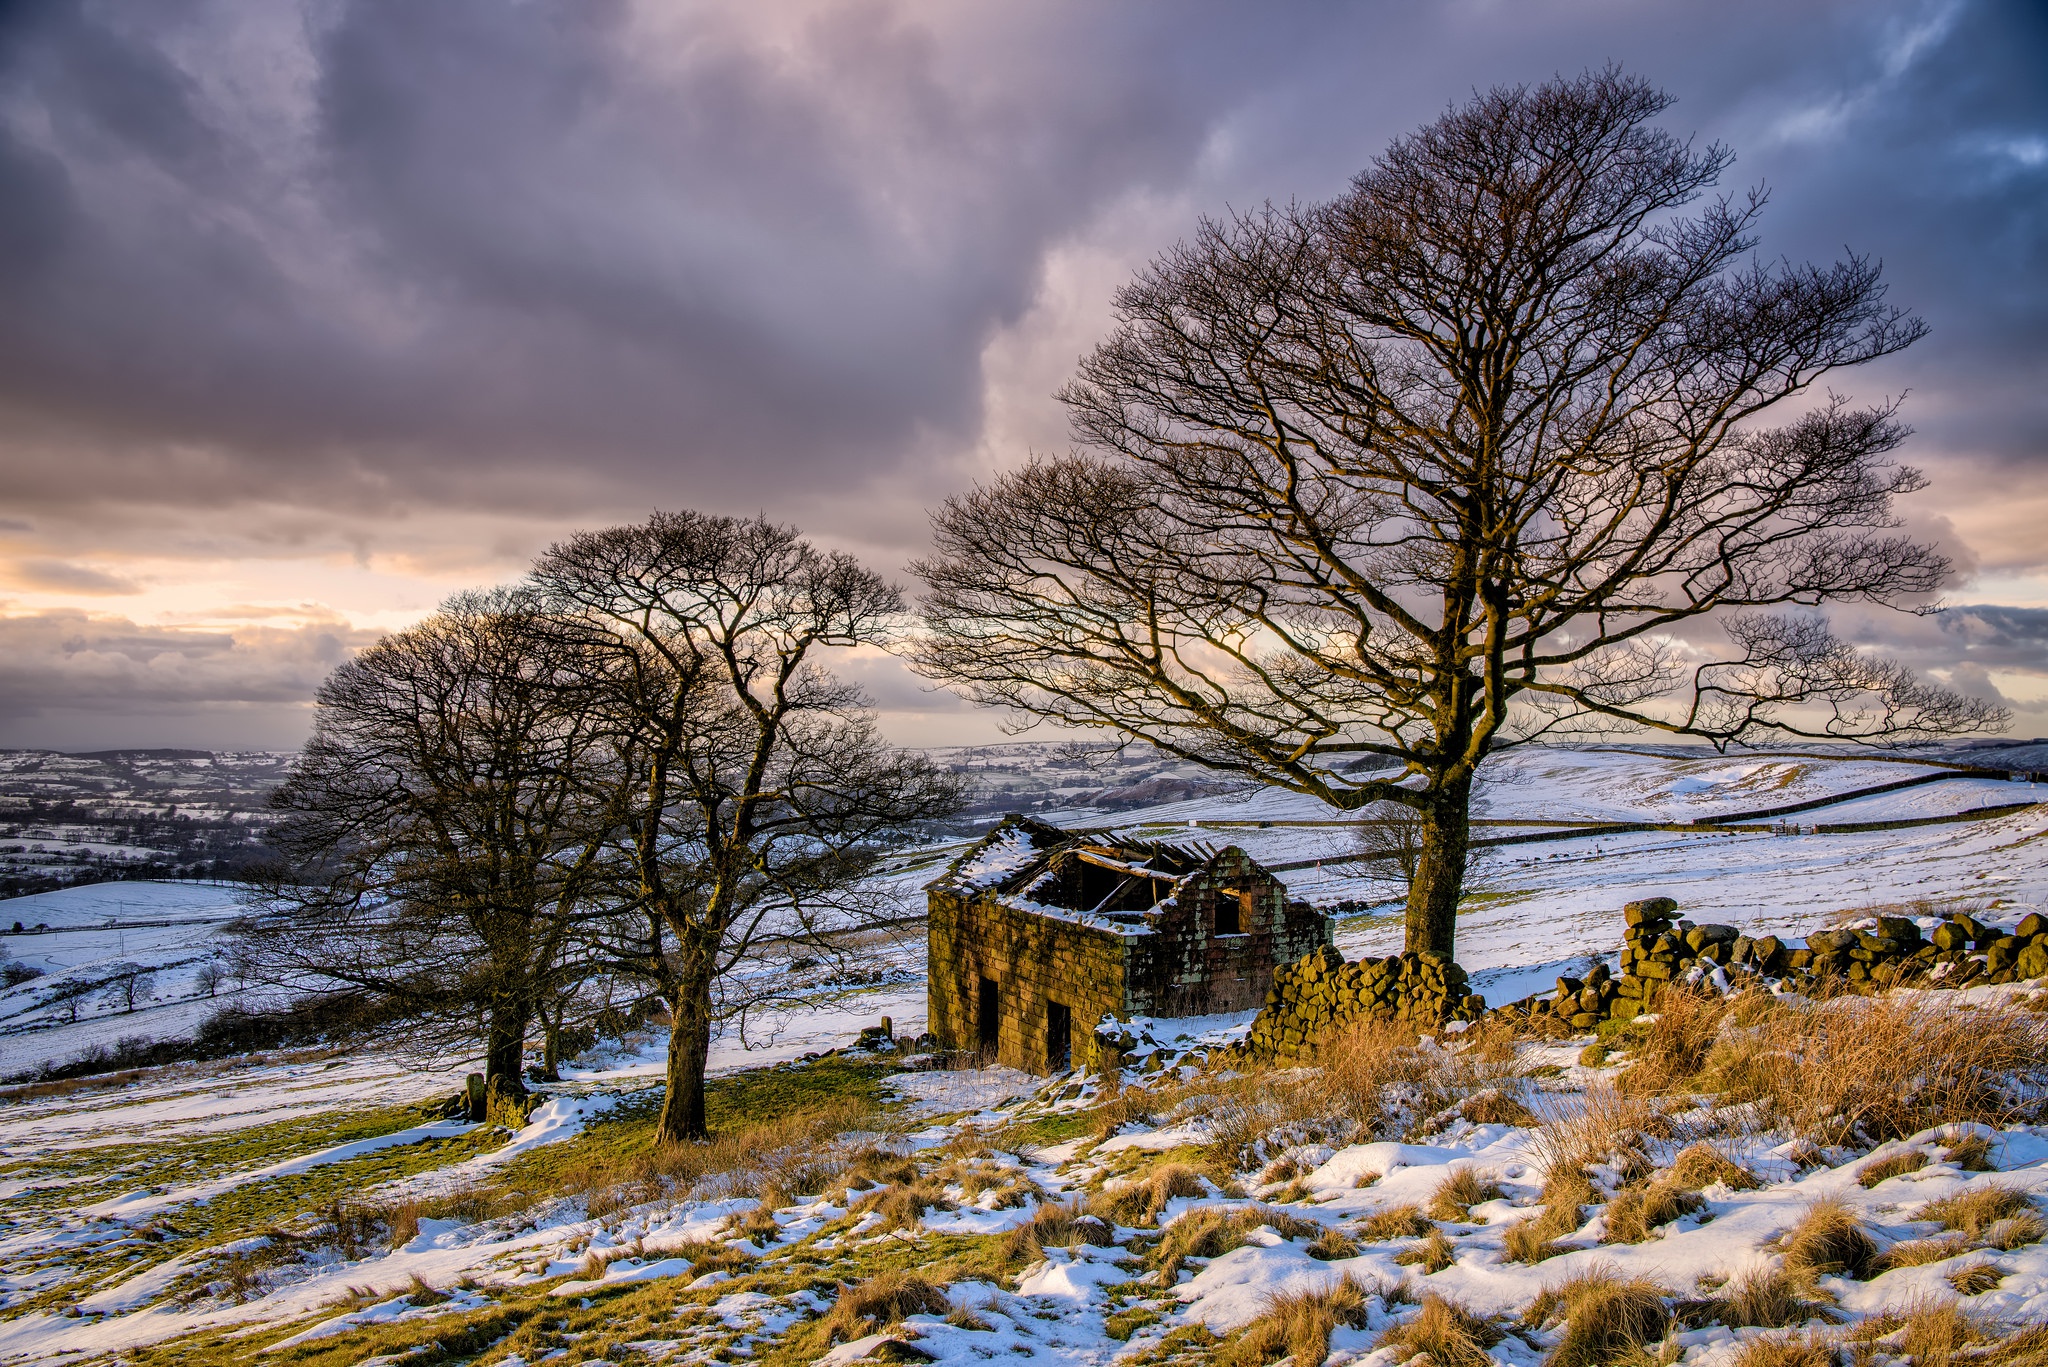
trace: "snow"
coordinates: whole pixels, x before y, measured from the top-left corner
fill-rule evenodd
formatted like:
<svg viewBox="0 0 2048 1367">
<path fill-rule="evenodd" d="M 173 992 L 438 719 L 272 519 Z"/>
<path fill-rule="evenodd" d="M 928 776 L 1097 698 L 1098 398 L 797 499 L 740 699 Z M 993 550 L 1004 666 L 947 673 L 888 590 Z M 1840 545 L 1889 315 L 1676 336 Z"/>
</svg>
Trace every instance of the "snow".
<svg viewBox="0 0 2048 1367">
<path fill-rule="evenodd" d="M 1453 1228 L 1458 1260 L 1433 1275 L 1392 1262 L 1406 1241 L 1364 1243 L 1356 1257 L 1322 1263 L 1269 1226 L 1155 1294 L 1173 1312 L 1126 1344 L 1109 1337 L 1103 1321 L 1142 1271 L 1129 1247 L 1052 1249 L 1014 1285 L 950 1288 L 989 1328 L 972 1330 L 924 1315 L 828 1353 L 837 1362 L 903 1337 L 942 1362 L 1024 1354 L 1055 1364 L 1101 1364 L 1188 1322 L 1227 1332 L 1264 1312 L 1269 1296 L 1345 1277 L 1415 1281 L 1489 1314 L 1516 1314 L 1542 1289 L 1596 1264 L 1647 1275 L 1681 1295 L 1775 1259 L 1769 1244 L 1822 1195 L 1846 1200 L 1884 1243 L 1928 1234 L 1927 1202 L 1993 1183 L 2021 1186 L 2048 1204 L 2048 1133 L 2021 1126 L 1999 1131 L 1995 1173 L 1967 1173 L 1939 1160 L 1943 1136 L 1913 1136 L 1936 1161 L 1866 1190 L 1854 1178 L 1868 1154 L 1801 1171 L 1775 1136 L 1744 1157 L 1772 1183 L 1756 1192 L 1709 1188 L 1704 1207 L 1637 1245 L 1598 1245 L 1599 1214 L 1568 1241 L 1586 1246 L 1529 1267 L 1502 1260 L 1504 1231 L 1536 1212 L 1543 1166 L 1528 1129 L 1460 1123 L 1425 1142 L 1283 1142 L 1309 1169 L 1293 1217 L 1345 1229 L 1396 1204 L 1426 1204 L 1446 1174 L 1469 1165 L 1507 1193 Z M 0 1188 L 0 1295 L 19 1305 L 64 1261 L 245 1186 L 305 1176 L 408 1145 L 466 1136 L 488 1148 L 365 1196 L 460 1189 L 522 1154 L 574 1138 L 663 1074 L 666 1042 L 655 1032 L 580 1059 L 516 1134 L 484 1136 L 462 1122 L 409 1123 L 349 1143 L 313 1143 L 143 1184 L 98 1178 L 67 1205 L 72 1163 L 161 1141 L 235 1137 L 264 1126 L 447 1095 L 474 1064 L 451 1058 L 425 1069 L 390 1054 L 302 1055 L 155 1071 L 136 1083 L 0 1104 L 0 1154 L 19 1167 Z M 1989 819 L 1852 834 L 1686 831 L 1599 834 L 1495 849 L 1478 868 L 1459 925 L 1459 959 L 1493 1002 L 1543 989 L 1617 947 L 1623 901 L 1669 894 L 1691 919 L 1801 936 L 1838 914 L 1887 906 L 1932 913 L 1963 905 L 2005 925 L 2048 904 L 2048 805 Z M 662 1281 L 697 1287 L 719 1320 L 767 1337 L 828 1306 L 829 1296 L 769 1297 L 696 1276 L 682 1244 L 727 1238 L 754 1200 L 704 1189 L 592 1217 L 576 1198 L 506 1221 L 421 1220 L 419 1235 L 395 1249 L 298 1269 L 250 1303 L 181 1305 L 169 1293 L 222 1249 L 187 1249 L 82 1286 L 77 1318 L 39 1311 L 0 1321 L 0 1362 L 110 1353 L 217 1325 L 280 1325 L 306 1343 L 368 1325 L 421 1322 L 537 1287 L 570 1303 L 603 1285 Z M 218 1002 L 198 993 L 194 977 L 237 907 L 232 889 L 129 882 L 16 900 L 12 916 L 65 928 L 0 943 L 46 976 L 0 996 L 0 1071 L 18 1071 L 127 1034 L 190 1031 Z M 1788 755 L 1713 756 L 1636 746 L 1523 752 L 1489 768 L 1485 821 L 1697 820 L 1834 797 L 1936 770 L 1930 763 Z M 1117 832 L 1185 838 L 1238 845 L 1262 862 L 1332 861 L 1284 875 L 1297 897 L 1384 904 L 1386 892 L 1340 861 L 1353 836 L 1327 810 L 1292 795 L 1253 791 L 1113 814 Z M 882 953 L 887 982 L 730 1033 L 714 1044 L 714 1069 L 727 1071 L 838 1047 L 886 1014 L 900 1035 L 923 1029 L 922 941 L 914 934 Z M 953 1135 L 1084 1107 L 1066 1084 L 997 1068 L 894 1073 L 905 1120 L 890 1142 L 935 1164 Z M 1212 1137 L 1201 1118 L 1183 1115 L 1007 1155 L 1051 1200 Z M 2048 788 L 1968 777 L 1839 801 L 1786 819 L 1802 824 L 1921 819 L 2016 801 L 2048 802 Z M 2039 1244 L 1968 1254 L 2005 1274 L 1970 1306 L 2015 1321 L 2048 1320 L 2048 1253 Z M 127 961 L 156 969 L 156 998 L 131 1014 L 93 1003 L 75 1025 L 51 1019 L 48 987 Z M 1948 1292 L 1952 1261 L 1826 1284 L 1850 1317 Z M 1135 1060 L 1174 1059 L 1236 1039 L 1251 1016 L 1116 1021 L 1139 1041 Z M 930 1233 L 998 1234 L 1032 1218 L 1032 1203 L 999 1211 L 968 1205 L 926 1215 Z M 958 844 L 905 853 L 876 884 L 881 895 L 916 908 L 935 858 Z M 785 1247 L 847 1215 L 839 1192 L 773 1211 Z M 1563 1073 L 1530 1103 L 1547 1114 L 1586 1081 L 1574 1041 L 1529 1054 Z M 1348 956 L 1399 949 L 1398 914 L 1343 922 L 1338 941 Z M 1720 1329 L 1683 1336 L 1687 1367 L 1723 1367 L 1734 1337 Z M 985 847 L 971 876 L 998 879 L 1028 862 L 1025 850 Z M 1340 1332 L 1332 1347 L 1357 1356 L 1399 1309 L 1373 1303 L 1370 1330 Z M 872 1217 L 811 1247 L 857 1250 L 883 1234 Z M 411 1278 L 462 1291 L 453 1302 L 412 1305 Z M 1248 1201 L 1216 1194 L 1173 1202 L 1166 1218 Z M 332 1302 L 353 1287 L 377 1299 L 338 1315 Z M 1503 1362 L 1533 1362 L 1537 1349 L 1509 1342 Z M 601 1279 L 580 1275 L 590 1252 L 609 1259 Z M 1132 1070 L 1125 1085 L 1154 1085 L 1169 1075 Z M 684 1354 L 667 1330 L 646 1351 Z M 2009 999 L 2020 989 L 1983 989 L 1969 1001 Z M 1541 828 L 1494 824 L 1482 836 Z"/>
</svg>

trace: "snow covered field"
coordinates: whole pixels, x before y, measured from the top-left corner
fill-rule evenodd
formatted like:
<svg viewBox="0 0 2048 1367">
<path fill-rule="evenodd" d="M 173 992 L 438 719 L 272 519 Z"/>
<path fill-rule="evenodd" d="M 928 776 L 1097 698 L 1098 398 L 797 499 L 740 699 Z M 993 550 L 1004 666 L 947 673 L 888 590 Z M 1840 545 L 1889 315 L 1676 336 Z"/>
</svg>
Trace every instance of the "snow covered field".
<svg viewBox="0 0 2048 1367">
<path fill-rule="evenodd" d="M 957 1264 L 948 1295 L 973 1313 L 911 1318 L 926 1354 L 966 1362 L 1021 1351 L 1056 1362 L 1096 1363 L 1139 1350 L 1169 1361 L 1167 1333 L 1197 1325 L 1228 1334 L 1263 1312 L 1270 1294 L 1358 1277 L 1443 1291 L 1484 1315 L 1517 1311 L 1567 1273 L 1601 1262 L 1652 1277 L 1683 1296 L 1774 1263 L 1770 1244 L 1822 1194 L 1844 1198 L 1881 1245 L 1937 1232 L 1920 1214 L 1934 1200 L 1993 1184 L 2048 1195 L 2048 1142 L 2023 1126 L 1997 1135 L 1991 1174 L 1947 1162 L 1959 1134 L 1907 1136 L 1883 1152 L 1924 1152 L 1926 1165 L 1866 1188 L 1855 1180 L 1864 1152 L 1798 1158 L 1793 1137 L 1760 1136 L 1736 1155 L 1768 1183 L 1757 1191 L 1708 1187 L 1697 1209 L 1641 1244 L 1603 1244 L 1598 1203 L 1572 1240 L 1586 1249 L 1529 1265 L 1501 1261 L 1505 1232 L 1539 1211 L 1540 1131 L 1458 1119 L 1416 1144 L 1269 1135 L 1261 1161 L 1287 1158 L 1291 1174 L 1229 1196 L 1217 1182 L 1168 1200 L 1160 1220 L 1281 1200 L 1293 1220 L 1343 1232 L 1354 1254 L 1317 1258 L 1299 1224 L 1247 1228 L 1235 1249 L 1191 1261 L 1175 1285 L 1147 1282 L 1153 1225 L 1126 1227 L 1115 1244 L 1058 1246 L 1009 1283 L 975 1270 L 976 1243 L 1029 1221 L 1042 1204 L 1218 1142 L 1215 1115 L 1133 1121 L 1101 1145 L 1080 1112 L 1101 1097 L 1010 1073 L 895 1072 L 876 1083 L 894 1104 L 879 1133 L 811 1154 L 844 1162 L 866 1141 L 911 1155 L 954 1209 L 928 1212 L 921 1242 L 839 1186 L 784 1188 L 770 1220 L 747 1191 L 702 1179 L 653 1204 L 556 1195 L 506 1214 L 423 1215 L 396 1247 L 319 1233 L 332 1202 L 387 1208 L 561 1166 L 550 1153 L 593 1163 L 644 1120 L 663 1060 L 658 1038 L 642 1037 L 592 1053 L 517 1135 L 437 1119 L 426 1106 L 457 1087 L 468 1063 L 316 1052 L 163 1069 L 131 1085 L 8 1097 L 0 1109 L 0 1361 L 80 1361 L 195 1334 L 192 1361 L 226 1360 L 230 1328 L 252 1327 L 277 1363 L 375 1361 L 413 1325 L 498 1322 L 483 1362 L 507 1362 L 551 1315 L 567 1326 L 568 1361 L 693 1360 L 719 1347 L 768 1354 L 832 1300 L 818 1285 L 893 1265 Z M 1879 906 L 1926 914 L 1962 909 L 2006 925 L 2048 904 L 2048 804 L 1981 819 L 1842 833 L 1814 826 L 1937 818 L 2048 798 L 2048 786 L 1971 776 L 1836 802 L 1743 829 L 1605 832 L 1495 849 L 1477 869 L 1460 923 L 1460 958 L 1490 1001 L 1513 999 L 1618 946 L 1623 901 L 1668 894 L 1693 918 L 1794 934 Z M 129 882 L 12 900 L 0 918 L 52 930 L 0 937 L 11 958 L 42 973 L 0 994 L 0 1073 L 133 1035 L 187 1032 L 231 990 L 203 972 L 237 907 L 232 889 Z M 1528 832 L 1519 822 L 1696 822 L 1835 798 L 1939 770 L 1883 760 L 1588 749 L 1529 752 L 1502 764 L 1486 786 L 1488 835 Z M 1076 808 L 1060 818 L 1164 840 L 1238 844 L 1267 864 L 1327 862 L 1285 874 L 1298 897 L 1367 907 L 1339 925 L 1347 957 L 1399 948 L 1393 890 L 1362 878 L 1334 814 L 1286 794 L 1256 793 L 1111 812 Z M 2048 1318 L 2048 1255 L 2034 1242 L 1822 1285 L 1851 1319 L 1945 1290 L 1945 1275 L 1975 1259 L 1999 1274 L 1970 1304 L 1998 1315 Z M 885 1013 L 903 1034 L 922 1029 L 922 989 L 911 980 L 786 1020 L 778 1034 L 720 1041 L 715 1066 L 738 1086 L 762 1065 L 837 1046 Z M 1364 1238 L 1372 1216 L 1428 1196 L 1458 1166 L 1479 1169 L 1502 1193 L 1444 1229 L 1455 1259 L 1427 1276 L 1393 1259 L 1415 1240 Z M 1580 1042 L 1526 1047 L 1516 1061 L 1530 1105 L 1568 1108 L 1615 1070 L 1579 1063 Z M 1375 1337 L 1414 1312 L 1379 1297 L 1331 1343 L 1340 1358 L 1392 1362 Z M 905 854 L 885 881 L 907 910 L 945 861 L 941 848 Z M 1679 1334 L 1688 1365 L 1720 1367 L 1748 1331 L 1706 1326 Z M 1543 1330 L 1491 1350 L 1509 1365 L 1543 1357 Z M 963 1161 L 1015 1173 L 971 1196 L 958 1179 Z M 130 1011 L 107 990 L 131 966 L 150 980 Z M 775 1277 L 718 1253 L 753 1213 L 743 1249 Z M 1202 1044 L 1155 1021 L 1165 1059 Z M 890 967 L 921 973 L 915 934 Z M 1156 1086 L 1180 1076 L 1172 1067 L 1132 1077 Z M 1203 1022 L 1212 1044 L 1242 1022 Z M 799 1087 L 801 1068 L 757 1076 Z"/>
</svg>

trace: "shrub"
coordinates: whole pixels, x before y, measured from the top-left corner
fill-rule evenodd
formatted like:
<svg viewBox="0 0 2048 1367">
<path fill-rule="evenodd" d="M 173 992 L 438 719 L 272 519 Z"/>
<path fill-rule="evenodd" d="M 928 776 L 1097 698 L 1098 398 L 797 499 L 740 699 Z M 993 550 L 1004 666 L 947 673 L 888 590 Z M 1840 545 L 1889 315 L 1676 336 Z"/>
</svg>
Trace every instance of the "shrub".
<svg viewBox="0 0 2048 1367">
<path fill-rule="evenodd" d="M 1646 1279 L 1625 1277 L 1611 1268 L 1592 1268 L 1539 1296 L 1527 1315 L 1543 1326 L 1563 1322 L 1564 1334 L 1547 1359 L 1547 1367 L 1607 1367 L 1639 1353 L 1646 1346 L 1663 1338 L 1672 1324 L 1663 1289 Z"/>
<path fill-rule="evenodd" d="M 1459 1303 L 1433 1293 L 1424 1294 L 1418 1313 L 1384 1331 L 1374 1346 L 1399 1350 L 1398 1362 L 1425 1355 L 1435 1367 L 1490 1367 L 1491 1359 L 1486 1350 L 1502 1340 L 1503 1334 L 1497 1327 L 1473 1314 Z"/>
<path fill-rule="evenodd" d="M 1366 1303 L 1370 1292 L 1348 1275 L 1333 1286 L 1275 1295 L 1269 1298 L 1267 1312 L 1247 1327 L 1243 1334 L 1215 1358 L 1226 1367 L 1258 1367 L 1288 1357 L 1296 1364 L 1319 1364 L 1328 1356 L 1331 1334 L 1338 1325 L 1362 1329 L 1366 1323 Z"/>
<path fill-rule="evenodd" d="M 1782 1245 L 1786 1269 L 1803 1284 L 1810 1286 L 1818 1276 L 1839 1274 L 1861 1279 L 1869 1276 L 1877 1259 L 1877 1247 L 1847 1206 L 1834 1198 L 1824 1198 L 1813 1203 L 1799 1223 L 1785 1237 Z"/>
<path fill-rule="evenodd" d="M 881 1273 L 854 1286 L 841 1286 L 838 1299 L 823 1321 L 828 1342 L 850 1341 L 903 1320 L 913 1314 L 945 1315 L 953 1308 L 941 1289 L 918 1275 L 898 1269 Z"/>
</svg>

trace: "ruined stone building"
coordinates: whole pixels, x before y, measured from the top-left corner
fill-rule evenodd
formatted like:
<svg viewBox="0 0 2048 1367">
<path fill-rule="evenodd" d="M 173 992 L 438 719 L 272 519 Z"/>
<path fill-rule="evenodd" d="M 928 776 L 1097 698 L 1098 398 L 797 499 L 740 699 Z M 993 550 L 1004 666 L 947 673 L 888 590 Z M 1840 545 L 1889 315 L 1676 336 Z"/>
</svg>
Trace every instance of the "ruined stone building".
<svg viewBox="0 0 2048 1367">
<path fill-rule="evenodd" d="M 1329 920 L 1308 904 L 1288 899 L 1285 885 L 1242 851 L 1113 839 L 1101 832 L 1069 832 L 1014 814 L 1007 818 L 929 885 L 929 1027 L 945 1049 L 977 1050 L 999 1063 L 1040 1074 L 1108 1066 L 1093 1029 L 1105 1015 L 1193 1016 L 1258 1008 L 1266 997 L 1276 964 L 1291 963 L 1332 942 Z"/>
</svg>

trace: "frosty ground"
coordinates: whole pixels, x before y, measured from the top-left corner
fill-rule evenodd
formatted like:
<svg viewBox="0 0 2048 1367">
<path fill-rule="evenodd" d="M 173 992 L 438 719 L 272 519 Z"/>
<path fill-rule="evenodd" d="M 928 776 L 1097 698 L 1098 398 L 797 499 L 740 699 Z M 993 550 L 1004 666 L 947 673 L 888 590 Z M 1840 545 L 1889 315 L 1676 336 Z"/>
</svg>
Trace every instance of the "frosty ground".
<svg viewBox="0 0 2048 1367">
<path fill-rule="evenodd" d="M 1626 1099 L 1617 1083 L 1659 1046 L 1644 1033 L 1587 1053 L 1591 1039 L 1426 1045 L 1371 1107 L 1321 1102 L 1316 1074 L 1247 1075 L 1210 1057 L 1246 1020 L 1152 1023 L 1156 1050 L 1118 1082 L 927 1069 L 898 1055 L 848 1053 L 800 1064 L 886 1012 L 913 1034 L 921 1019 L 920 940 L 898 946 L 882 990 L 834 1000 L 764 1036 L 722 1042 L 710 1150 L 678 1159 L 648 1149 L 659 1040 L 630 1039 L 584 1061 L 517 1134 L 432 1118 L 470 1063 L 319 1050 L 157 1069 L 118 1085 L 19 1089 L 0 1108 L 0 1360 L 516 1362 L 881 1359 L 1272 1360 L 1274 1296 L 1323 1294 L 1335 1358 L 1393 1362 L 1415 1350 L 1416 1301 L 1430 1295 L 1477 1315 L 1479 1352 L 1515 1364 L 1558 1352 L 1569 1325 L 1522 1319 L 1544 1296 L 1595 1268 L 1656 1283 L 1672 1321 L 1663 1351 L 1711 1367 L 1771 1330 L 1696 1308 L 1788 1265 L 1784 1238 L 1824 1198 L 1838 1198 L 1881 1260 L 1898 1245 L 1944 1256 L 1810 1273 L 1794 1299 L 1881 1354 L 1913 1329 L 1884 1315 L 1955 1300 L 1982 1325 L 2048 1319 L 2048 1258 L 2022 1225 L 1941 1230 L 1955 1197 L 1993 1188 L 1992 1203 L 2048 1195 L 2048 1144 L 2030 1124 L 1941 1121 L 1901 1135 L 1803 1134 L 1754 1109 L 1736 1115 L 1695 1094 Z M 1931 918 L 1959 908 L 2004 925 L 2048 904 L 2046 792 L 2008 778 L 1970 775 L 1846 800 L 1745 829 L 1657 829 L 1498 847 L 1479 868 L 1459 925 L 1460 959 L 1491 1002 L 1529 993 L 1617 947 L 1623 901 L 1666 894 L 1692 918 L 1796 935 L 1879 908 Z M 44 973 L 0 997 L 2 1072 L 134 1035 L 188 1030 L 213 1004 L 198 969 L 236 903 L 228 889 L 129 883 L 14 900 L 0 919 L 57 929 L 7 938 L 13 958 Z M 1534 751 L 1498 768 L 1481 834 L 1526 832 L 1525 822 L 1691 822 L 1822 801 L 1939 770 L 1880 757 L 1714 756 L 1639 748 Z M 1159 838 L 1236 844 L 1285 874 L 1296 895 L 1355 908 L 1338 929 L 1347 956 L 1398 948 L 1397 910 L 1343 858 L 1352 836 L 1312 803 L 1264 793 L 1056 818 Z M 1669 1202 L 1687 1208 L 1634 1240 L 1614 1241 L 1614 1219 L 1699 1141 L 1735 1168 Z M 1570 1229 L 1546 1183 L 1575 1124 L 1627 1107 L 1613 1152 L 1584 1155 Z M 1944 994 L 1938 1008 L 1997 1021 L 2037 1019 L 2020 987 Z M 104 981 L 124 964 L 154 973 L 141 1004 L 57 999 L 56 984 Z M 908 908 L 956 846 L 906 853 L 885 877 Z M 1558 1250 L 1532 1262 L 1507 1257 L 1514 1229 L 1549 1218 Z M 944 1303 L 887 1302 L 893 1273 L 915 1270 Z M 1446 1178 L 1467 1169 L 1483 1199 L 1460 1209 L 1437 1200 Z M 1999 815 L 1878 830 L 1811 829 L 1958 816 L 1987 808 Z M 1899 1171 L 1867 1185 L 1871 1165 L 1890 1157 Z"/>
</svg>

